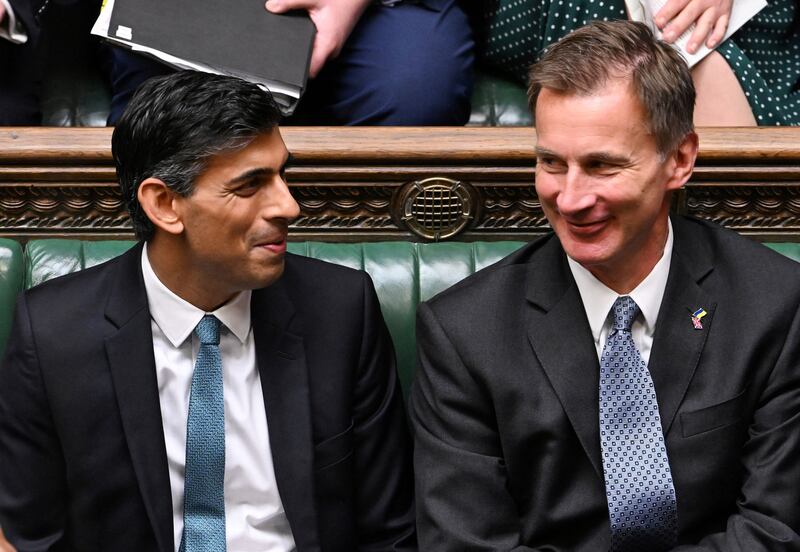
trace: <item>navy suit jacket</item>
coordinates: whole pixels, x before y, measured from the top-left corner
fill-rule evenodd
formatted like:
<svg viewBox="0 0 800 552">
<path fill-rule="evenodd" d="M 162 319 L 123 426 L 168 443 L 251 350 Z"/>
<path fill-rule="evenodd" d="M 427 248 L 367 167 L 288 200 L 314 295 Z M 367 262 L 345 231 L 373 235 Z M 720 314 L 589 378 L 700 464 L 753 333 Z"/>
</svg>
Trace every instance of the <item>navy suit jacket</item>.
<svg viewBox="0 0 800 552">
<path fill-rule="evenodd" d="M 6 357 L 0 372 L 0 525 L 20 552 L 46 550 L 114 551 L 173 550 L 172 506 L 152 344 L 151 321 L 140 266 L 141 245 L 108 263 L 45 283 L 20 295 Z M 415 550 L 411 459 L 401 392 L 395 372 L 393 350 L 372 284 L 367 274 L 287 253 L 285 273 L 274 285 L 252 292 L 252 323 L 278 489 L 299 551 L 380 550 Z"/>
<path fill-rule="evenodd" d="M 411 397 L 417 484 L 418 529 L 421 549 L 439 552 L 477 550 L 603 551 L 609 549 L 610 533 L 599 437 L 599 362 L 582 302 L 559 241 L 553 234 L 530 245 L 425 303 L 418 310 L 419 367 Z M 733 233 L 700 221 L 677 218 L 673 219 L 674 245 L 670 271 L 655 330 L 649 365 L 656 391 L 677 499 L 680 550 L 800 550 L 800 269 L 800 265 Z M 701 331 L 694 328 L 690 313 L 702 306 L 708 312 Z"/>
</svg>

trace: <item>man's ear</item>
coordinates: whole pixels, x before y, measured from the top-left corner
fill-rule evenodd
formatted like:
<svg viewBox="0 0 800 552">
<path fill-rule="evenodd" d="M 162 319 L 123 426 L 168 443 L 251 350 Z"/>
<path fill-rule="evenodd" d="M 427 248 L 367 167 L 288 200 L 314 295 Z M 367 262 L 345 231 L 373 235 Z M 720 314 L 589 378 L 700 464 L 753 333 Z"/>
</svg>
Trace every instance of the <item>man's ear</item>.
<svg viewBox="0 0 800 552">
<path fill-rule="evenodd" d="M 699 147 L 698 135 L 694 132 L 689 132 L 683 139 L 677 148 L 668 155 L 668 163 L 671 169 L 671 174 L 667 184 L 667 190 L 677 190 L 684 186 L 692 174 Z"/>
<path fill-rule="evenodd" d="M 160 179 L 151 177 L 144 180 L 139 186 L 137 193 L 138 202 L 148 218 L 158 228 L 168 233 L 176 235 L 183 232 L 184 225 L 175 207 L 175 201 L 178 195 L 174 192 Z"/>
</svg>

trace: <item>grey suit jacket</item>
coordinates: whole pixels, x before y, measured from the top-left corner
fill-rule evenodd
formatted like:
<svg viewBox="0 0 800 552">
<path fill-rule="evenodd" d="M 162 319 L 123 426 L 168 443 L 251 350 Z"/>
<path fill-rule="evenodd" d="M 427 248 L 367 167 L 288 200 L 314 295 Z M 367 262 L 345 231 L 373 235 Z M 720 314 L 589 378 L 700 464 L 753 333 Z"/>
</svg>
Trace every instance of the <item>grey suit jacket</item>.
<svg viewBox="0 0 800 552">
<path fill-rule="evenodd" d="M 417 487 L 418 528 L 421 549 L 438 551 L 494 550 L 607 551 L 610 532 L 600 450 L 598 402 L 599 363 L 582 303 L 558 239 L 552 236 L 539 240 L 423 304 L 418 311 L 419 366 L 411 398 Z M 673 219 L 675 241 L 670 274 L 658 318 L 649 365 L 657 395 L 678 503 L 679 543 L 693 550 L 800 550 L 800 265 L 732 233 L 698 220 Z M 707 311 L 702 330 L 695 330 L 689 314 L 701 306 Z"/>
</svg>

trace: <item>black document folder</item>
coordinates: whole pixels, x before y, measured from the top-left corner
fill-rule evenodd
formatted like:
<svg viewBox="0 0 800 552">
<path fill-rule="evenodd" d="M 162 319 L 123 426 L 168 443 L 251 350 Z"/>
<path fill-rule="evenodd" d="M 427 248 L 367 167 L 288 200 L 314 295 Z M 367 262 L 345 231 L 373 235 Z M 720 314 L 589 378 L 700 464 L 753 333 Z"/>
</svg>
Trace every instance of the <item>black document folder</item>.
<svg viewBox="0 0 800 552">
<path fill-rule="evenodd" d="M 113 42 L 130 47 L 144 46 L 196 64 L 206 66 L 215 72 L 232 75 L 263 84 L 272 90 L 288 89 L 296 91 L 295 104 L 305 87 L 315 28 L 305 11 L 282 15 L 272 14 L 265 9 L 263 0 L 114 0 L 107 35 Z"/>
</svg>

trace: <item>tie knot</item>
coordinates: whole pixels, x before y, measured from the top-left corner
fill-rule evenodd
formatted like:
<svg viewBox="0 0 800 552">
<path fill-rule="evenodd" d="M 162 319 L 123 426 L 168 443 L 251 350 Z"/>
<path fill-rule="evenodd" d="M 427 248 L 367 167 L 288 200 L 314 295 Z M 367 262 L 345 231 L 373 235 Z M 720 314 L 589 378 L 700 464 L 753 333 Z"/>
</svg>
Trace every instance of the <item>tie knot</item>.
<svg viewBox="0 0 800 552">
<path fill-rule="evenodd" d="M 210 344 L 217 345 L 219 344 L 220 322 L 214 315 L 205 315 L 197 325 L 195 328 L 195 332 L 200 340 L 201 344 Z"/>
<path fill-rule="evenodd" d="M 613 317 L 613 329 L 617 331 L 630 331 L 634 320 L 640 310 L 635 301 L 629 296 L 619 296 L 615 302 L 612 309 Z"/>
</svg>

